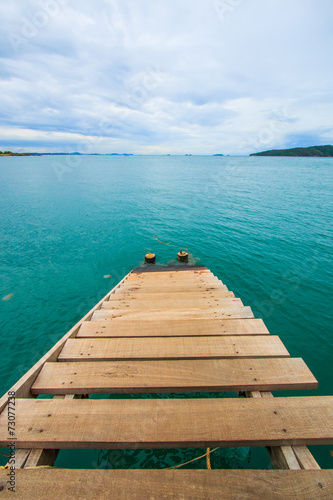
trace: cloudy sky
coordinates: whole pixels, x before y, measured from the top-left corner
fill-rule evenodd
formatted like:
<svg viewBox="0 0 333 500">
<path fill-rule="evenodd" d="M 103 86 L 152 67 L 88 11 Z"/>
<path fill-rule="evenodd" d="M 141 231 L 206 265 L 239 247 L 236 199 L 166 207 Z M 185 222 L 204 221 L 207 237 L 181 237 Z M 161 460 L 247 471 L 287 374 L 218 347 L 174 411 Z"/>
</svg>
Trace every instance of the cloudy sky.
<svg viewBox="0 0 333 500">
<path fill-rule="evenodd" d="M 0 150 L 103 153 L 112 152 L 171 154 L 246 154 L 267 149 L 333 143 L 332 26 L 333 0 L 24 0 L 1 0 L 0 87 Z"/>
</svg>

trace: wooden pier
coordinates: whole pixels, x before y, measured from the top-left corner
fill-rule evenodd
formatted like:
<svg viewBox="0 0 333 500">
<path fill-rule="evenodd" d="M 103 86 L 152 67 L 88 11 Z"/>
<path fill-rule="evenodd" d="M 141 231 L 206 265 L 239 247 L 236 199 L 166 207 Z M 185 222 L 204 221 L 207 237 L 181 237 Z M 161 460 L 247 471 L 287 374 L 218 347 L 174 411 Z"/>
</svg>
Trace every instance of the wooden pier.
<svg viewBox="0 0 333 500">
<path fill-rule="evenodd" d="M 274 498 L 284 499 L 333 498 L 333 470 L 321 470 L 306 445 L 333 444 L 333 396 L 274 397 L 270 391 L 317 389 L 317 381 L 301 358 L 292 358 L 278 336 L 270 334 L 262 320 L 254 318 L 252 311 L 204 266 L 167 268 L 147 267 L 133 270 L 109 293 L 10 389 L 9 396 L 15 395 L 15 432 L 9 435 L 8 393 L 0 399 L 0 447 L 5 448 L 14 440 L 16 446 L 14 479 L 17 498 L 151 499 Z M 63 449 L 207 448 L 236 446 L 267 447 L 274 470 L 129 470 L 56 469 L 57 453 Z M 92 394 L 174 393 L 209 392 L 236 392 L 238 397 L 229 398 L 91 399 Z M 7 484 L 10 469 L 2 468 L 0 472 L 0 500 L 14 497 Z"/>
</svg>

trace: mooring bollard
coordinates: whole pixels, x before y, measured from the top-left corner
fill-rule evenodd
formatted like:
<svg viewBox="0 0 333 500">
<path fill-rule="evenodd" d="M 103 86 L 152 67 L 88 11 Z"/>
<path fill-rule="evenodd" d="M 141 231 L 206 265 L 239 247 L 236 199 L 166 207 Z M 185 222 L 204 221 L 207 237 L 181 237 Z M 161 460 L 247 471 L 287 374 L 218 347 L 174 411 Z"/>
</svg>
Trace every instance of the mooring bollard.
<svg viewBox="0 0 333 500">
<path fill-rule="evenodd" d="M 145 259 L 146 263 L 155 263 L 156 259 L 156 255 L 153 253 L 148 253 L 145 255 Z"/>
<path fill-rule="evenodd" d="M 184 251 L 181 251 L 177 253 L 177 257 L 180 262 L 188 262 L 188 253 Z"/>
</svg>

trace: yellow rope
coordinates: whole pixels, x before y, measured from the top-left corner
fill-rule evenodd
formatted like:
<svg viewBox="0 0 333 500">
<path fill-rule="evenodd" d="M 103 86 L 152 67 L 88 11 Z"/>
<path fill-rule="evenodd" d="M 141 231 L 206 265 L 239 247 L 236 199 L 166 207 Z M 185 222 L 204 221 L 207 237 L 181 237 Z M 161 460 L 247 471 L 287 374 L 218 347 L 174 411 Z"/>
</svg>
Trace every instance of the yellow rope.
<svg viewBox="0 0 333 500">
<path fill-rule="evenodd" d="M 158 235 L 154 235 L 154 239 L 155 239 L 159 242 L 167 246 L 171 246 L 171 247 L 178 248 L 178 247 L 174 245 L 170 245 L 172 244 L 170 242 L 166 243 L 161 241 L 158 239 Z"/>
<path fill-rule="evenodd" d="M 210 470 L 211 470 L 210 454 L 211 453 L 210 448 L 207 448 L 206 455 L 206 459 L 207 469 Z"/>
<path fill-rule="evenodd" d="M 24 467 L 24 469 L 28 469 L 45 468 L 50 468 L 54 469 L 56 468 L 49 465 L 40 465 L 42 466 L 28 467 Z M 10 466 L 0 466 L 0 469 L 10 469 Z"/>
<path fill-rule="evenodd" d="M 209 449 L 209 455 L 218 449 L 218 447 L 217 447 L 211 450 L 208 447 L 206 453 L 198 457 L 181 464 L 174 466 L 163 468 L 163 470 L 172 469 L 178 468 L 205 457 L 207 458 L 207 454 Z M 209 461 L 209 467 L 208 466 L 208 462 L 207 464 L 207 468 L 211 468 L 210 467 L 210 458 Z"/>
<path fill-rule="evenodd" d="M 24 469 L 29 469 L 44 468 L 50 468 L 55 469 L 55 467 L 48 465 L 42 465 L 40 466 L 34 466 L 28 467 L 24 467 Z"/>
</svg>

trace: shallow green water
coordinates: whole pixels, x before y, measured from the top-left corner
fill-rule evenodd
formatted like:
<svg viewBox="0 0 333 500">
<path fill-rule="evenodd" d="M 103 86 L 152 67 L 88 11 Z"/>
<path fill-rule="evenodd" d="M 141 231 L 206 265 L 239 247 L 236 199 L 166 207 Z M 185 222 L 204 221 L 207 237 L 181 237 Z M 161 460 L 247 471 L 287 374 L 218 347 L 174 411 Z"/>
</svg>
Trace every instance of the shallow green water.
<svg viewBox="0 0 333 500">
<path fill-rule="evenodd" d="M 332 222 L 333 160 L 308 158 L 137 157 L 83 157 L 0 158 L 0 209 L 1 231 L 0 254 L 0 299 L 14 294 L 9 300 L 0 300 L 1 353 L 0 388 L 1 395 L 131 269 L 141 263 L 147 250 L 155 252 L 159 263 L 165 264 L 175 259 L 177 250 L 186 247 L 197 263 L 204 264 L 263 319 L 271 332 L 280 336 L 292 356 L 303 358 L 319 381 L 319 389 L 307 393 L 315 395 L 333 394 L 332 377 Z M 61 452 L 57 462 L 59 466 L 134 467 L 160 467 L 173 465 L 200 455 L 202 450 L 135 451 L 113 451 Z M 211 458 L 215 467 L 269 467 L 269 460 L 265 449 L 217 450 Z M 322 467 L 333 467 L 329 446 L 312 449 Z M 154 239 L 155 235 L 177 247 L 163 245 Z M 194 466 L 205 467 L 204 459 Z"/>
</svg>

